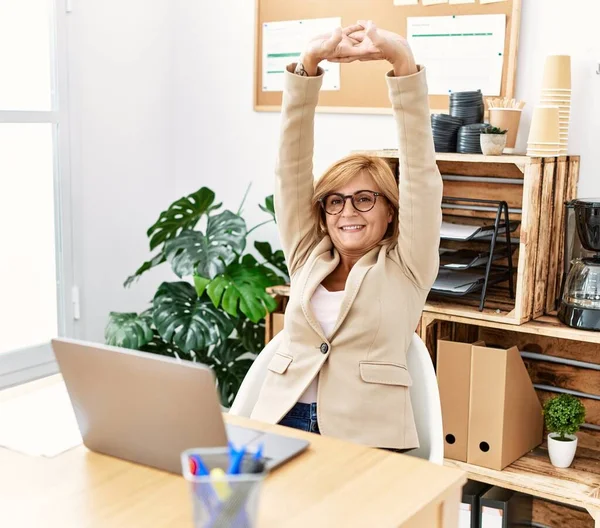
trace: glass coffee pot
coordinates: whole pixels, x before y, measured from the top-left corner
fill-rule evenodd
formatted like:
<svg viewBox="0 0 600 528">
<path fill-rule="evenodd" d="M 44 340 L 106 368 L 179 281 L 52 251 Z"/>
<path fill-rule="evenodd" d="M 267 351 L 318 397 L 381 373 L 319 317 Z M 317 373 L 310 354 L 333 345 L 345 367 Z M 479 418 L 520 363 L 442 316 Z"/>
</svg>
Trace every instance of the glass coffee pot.
<svg viewBox="0 0 600 528">
<path fill-rule="evenodd" d="M 575 328 L 600 331 L 600 198 L 596 199 L 578 199 L 565 203 L 565 272 L 563 278 L 558 316 L 563 323 Z"/>
</svg>

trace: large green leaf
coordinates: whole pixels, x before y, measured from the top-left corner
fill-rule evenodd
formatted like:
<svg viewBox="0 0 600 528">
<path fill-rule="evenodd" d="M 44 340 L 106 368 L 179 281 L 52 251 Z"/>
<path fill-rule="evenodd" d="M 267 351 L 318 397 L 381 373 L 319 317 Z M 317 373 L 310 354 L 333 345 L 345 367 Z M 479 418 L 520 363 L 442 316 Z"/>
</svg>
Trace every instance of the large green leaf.
<svg viewBox="0 0 600 528">
<path fill-rule="evenodd" d="M 236 324 L 236 333 L 244 348 L 249 352 L 257 354 L 264 348 L 265 342 L 265 323 L 262 321 L 255 323 L 247 318 L 243 315 L 241 315 Z"/>
<path fill-rule="evenodd" d="M 152 319 L 151 314 L 147 311 L 141 314 L 133 313 L 126 313 L 110 312 L 109 316 L 109 320 L 105 329 L 105 338 L 106 344 L 121 347 L 132 349 L 138 349 L 150 342 L 153 338 Z"/>
<path fill-rule="evenodd" d="M 265 212 L 271 215 L 274 221 L 276 222 L 276 219 L 274 205 L 274 200 L 273 195 L 270 195 L 265 198 L 265 204 L 263 205 L 259 205 L 260 209 Z"/>
<path fill-rule="evenodd" d="M 189 229 L 193 229 L 202 216 L 211 212 L 211 211 L 219 208 L 222 204 L 213 204 L 215 197 L 214 192 L 208 188 L 202 187 L 197 191 L 172 203 L 167 210 L 162 212 L 156 222 L 147 230 L 147 235 L 150 239 L 150 250 L 152 250 L 164 242 L 174 238 L 179 235 L 182 231 Z"/>
<path fill-rule="evenodd" d="M 174 344 L 170 342 L 165 341 L 155 329 L 152 340 L 140 348 L 141 351 L 182 359 L 192 359 L 191 354 L 185 353 Z"/>
<path fill-rule="evenodd" d="M 228 339 L 222 343 L 218 344 L 210 353 L 207 359 L 209 364 L 214 370 L 221 399 L 222 404 L 227 407 L 231 405 L 247 372 L 252 364 L 255 355 L 248 352 L 240 341 L 236 339 Z"/>
<path fill-rule="evenodd" d="M 187 230 L 165 244 L 165 252 L 174 272 L 180 277 L 189 276 L 195 273 L 202 277 L 211 279 L 224 272 L 227 266 L 237 258 L 237 254 L 242 252 L 245 246 L 246 226 L 244 220 L 229 211 L 225 211 L 221 214 L 209 217 L 207 225 L 206 235 L 198 231 Z"/>
<path fill-rule="evenodd" d="M 206 289 L 215 306 L 221 305 L 226 312 L 233 316 L 238 316 L 238 309 L 252 321 L 256 323 L 263 319 L 267 313 L 276 310 L 277 302 L 265 290 L 270 286 L 283 283 L 283 280 L 270 269 L 260 264 L 250 255 L 246 255 L 241 262 L 235 263 L 229 266 L 224 274 L 213 279 Z"/>
<path fill-rule="evenodd" d="M 267 262 L 270 265 L 282 273 L 286 282 L 289 282 L 289 273 L 284 254 L 282 250 L 277 250 L 273 253 L 271 246 L 268 242 L 260 242 L 256 241 L 254 245 L 259 253 Z"/>
<path fill-rule="evenodd" d="M 166 257 L 163 251 L 161 251 L 150 260 L 143 263 L 134 274 L 126 279 L 123 286 L 127 288 L 137 281 L 142 274 L 147 271 L 165 262 L 166 262 Z"/>
<path fill-rule="evenodd" d="M 186 282 L 163 282 L 159 288 L 153 300 L 154 309 L 153 316 L 154 323 L 161 337 L 168 342 L 172 342 L 183 351 L 187 353 L 202 351 L 211 345 L 225 341 L 234 329 L 234 323 L 226 314 L 216 308 L 210 301 L 199 298 L 193 286 Z"/>
</svg>

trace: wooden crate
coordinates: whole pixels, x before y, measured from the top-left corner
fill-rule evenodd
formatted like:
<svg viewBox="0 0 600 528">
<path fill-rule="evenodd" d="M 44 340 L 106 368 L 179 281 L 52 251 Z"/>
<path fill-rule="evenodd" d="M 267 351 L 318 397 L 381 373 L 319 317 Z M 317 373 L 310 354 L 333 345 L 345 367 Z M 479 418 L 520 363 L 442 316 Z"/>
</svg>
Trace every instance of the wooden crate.
<svg viewBox="0 0 600 528">
<path fill-rule="evenodd" d="M 444 181 L 444 196 L 480 199 L 502 200 L 508 203 L 511 219 L 520 221 L 520 228 L 511 235 L 517 247 L 513 256 L 515 299 L 510 298 L 506 283 L 489 288 L 484 310 L 479 312 L 479 297 L 460 298 L 436 297 L 430 296 L 426 307 L 427 311 L 519 325 L 547 313 L 552 313 L 562 270 L 562 230 L 563 213 L 562 202 L 575 196 L 578 178 L 579 158 L 575 156 L 555 158 L 533 158 L 525 156 L 491 156 L 445 153 L 437 153 L 437 162 Z M 443 209 L 445 221 L 476 224 L 482 217 L 491 222 L 496 213 L 447 208 Z M 397 150 L 361 151 L 359 153 L 386 158 L 393 169 L 398 170 Z M 472 249 L 487 250 L 490 243 L 473 241 L 467 245 Z M 443 247 L 465 247 L 464 243 L 443 241 Z"/>
<path fill-rule="evenodd" d="M 469 319 L 457 316 L 424 312 L 421 321 L 421 336 L 428 348 L 435 365 L 438 339 L 466 342 L 485 341 L 487 346 L 506 348 L 516 345 L 523 354 L 523 358 L 541 403 L 563 391 L 575 391 L 586 408 L 586 427 L 580 430 L 577 454 L 572 466 L 567 469 L 556 469 L 550 463 L 545 443 L 501 471 L 494 470 L 452 460 L 446 460 L 446 464 L 467 471 L 469 478 L 526 493 L 545 500 L 535 502 L 535 521 L 543 525 L 554 526 L 600 526 L 600 378 L 598 349 L 600 334 L 573 329 L 561 324 L 555 317 L 545 316 L 518 326 L 512 324 Z M 587 513 L 554 504 L 556 502 L 585 510 Z M 556 522 L 569 519 L 573 524 L 551 524 L 551 518 Z M 589 515 L 596 519 L 596 525 Z"/>
<path fill-rule="evenodd" d="M 586 423 L 593 427 L 582 429 L 580 436 L 580 446 L 600 450 L 600 377 L 598 348 L 600 344 L 600 333 L 574 329 L 563 325 L 554 317 L 546 316 L 519 326 L 482 321 L 444 314 L 424 312 L 421 319 L 420 335 L 431 353 L 434 364 L 436 360 L 437 343 L 439 339 L 466 342 L 484 341 L 487 346 L 505 348 L 517 346 L 524 355 L 524 361 L 541 402 L 565 390 L 577 392 L 586 409 Z M 600 480 L 600 459 L 598 469 Z"/>
</svg>

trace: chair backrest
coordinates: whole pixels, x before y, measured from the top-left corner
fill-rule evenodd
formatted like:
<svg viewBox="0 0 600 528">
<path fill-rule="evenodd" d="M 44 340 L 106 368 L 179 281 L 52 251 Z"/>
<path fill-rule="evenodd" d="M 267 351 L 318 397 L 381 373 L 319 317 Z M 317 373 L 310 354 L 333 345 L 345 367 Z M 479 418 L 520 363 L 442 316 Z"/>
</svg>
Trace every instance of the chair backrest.
<svg viewBox="0 0 600 528">
<path fill-rule="evenodd" d="M 429 351 L 418 335 L 414 333 L 407 354 L 407 366 L 413 382 L 410 392 L 416 427 L 419 439 L 420 447 L 406 454 L 423 458 L 435 463 L 442 465 L 444 456 L 444 442 L 441 407 L 437 379 Z"/>
<path fill-rule="evenodd" d="M 420 457 L 439 464 L 443 464 L 443 450 L 444 446 L 441 407 L 436 376 L 428 350 L 418 335 L 414 333 L 407 355 L 407 366 L 413 380 L 410 392 L 420 447 L 407 453 L 412 456 Z M 258 398 L 259 393 L 267 373 L 267 365 L 284 336 L 280 332 L 268 343 L 255 360 L 244 379 L 229 412 L 232 414 L 249 417 Z"/>
</svg>

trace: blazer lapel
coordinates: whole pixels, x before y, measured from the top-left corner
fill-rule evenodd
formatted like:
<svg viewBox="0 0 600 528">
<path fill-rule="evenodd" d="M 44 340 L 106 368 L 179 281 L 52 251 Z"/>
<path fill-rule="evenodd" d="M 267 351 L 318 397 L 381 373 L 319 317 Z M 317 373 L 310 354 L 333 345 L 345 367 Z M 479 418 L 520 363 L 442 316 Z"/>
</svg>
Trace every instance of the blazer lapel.
<svg viewBox="0 0 600 528">
<path fill-rule="evenodd" d="M 343 323 L 348 314 L 366 274 L 369 270 L 376 262 L 381 248 L 378 246 L 365 255 L 354 265 L 349 274 L 346 282 L 345 293 L 340 310 L 339 316 L 330 338 L 332 340 Z"/>
<path fill-rule="evenodd" d="M 329 237 L 325 237 L 320 243 L 321 248 L 317 248 L 317 255 L 311 264 L 306 278 L 302 286 L 301 299 L 301 306 L 307 320 L 316 333 L 321 337 L 323 341 L 328 341 L 322 328 L 316 318 L 312 309 L 311 300 L 314 293 L 319 285 L 337 266 L 340 260 L 339 255 L 336 251 L 331 251 L 332 245 Z"/>
</svg>

